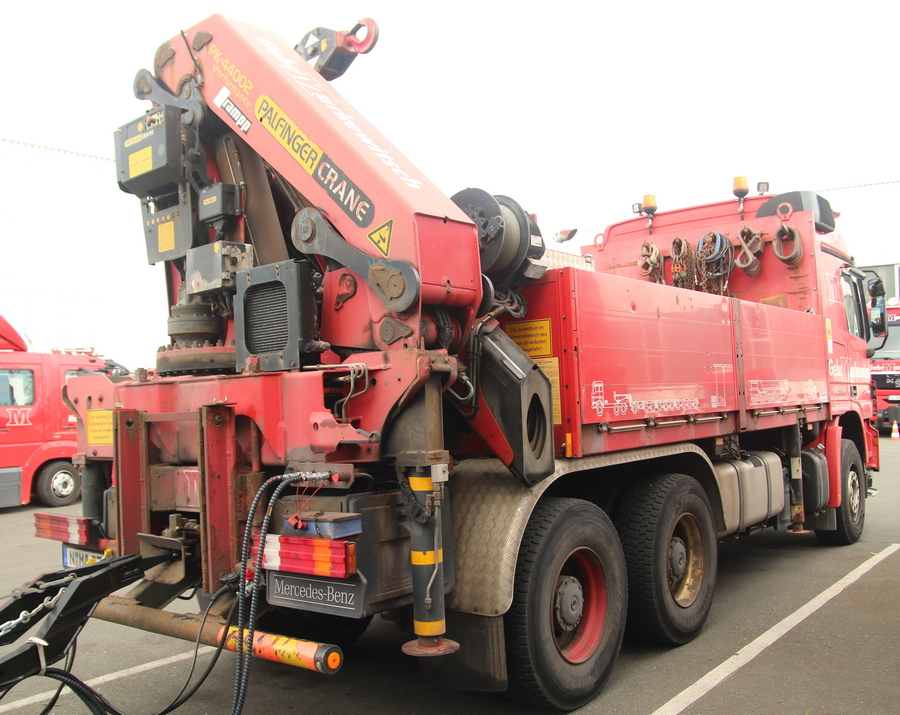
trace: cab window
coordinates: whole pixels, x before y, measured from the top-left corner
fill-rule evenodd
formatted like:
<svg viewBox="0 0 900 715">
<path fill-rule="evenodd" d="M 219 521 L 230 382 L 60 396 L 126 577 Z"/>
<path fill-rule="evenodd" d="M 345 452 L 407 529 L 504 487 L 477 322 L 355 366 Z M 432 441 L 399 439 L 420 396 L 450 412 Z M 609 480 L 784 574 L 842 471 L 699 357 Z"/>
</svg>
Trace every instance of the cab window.
<svg viewBox="0 0 900 715">
<path fill-rule="evenodd" d="M 866 323 L 862 320 L 865 314 L 863 311 L 858 282 L 854 275 L 847 272 L 842 272 L 841 286 L 847 324 L 847 329 L 849 333 L 865 340 L 869 337 Z"/>
<path fill-rule="evenodd" d="M 34 372 L 26 369 L 0 369 L 0 406 L 26 406 L 34 404 Z"/>
</svg>

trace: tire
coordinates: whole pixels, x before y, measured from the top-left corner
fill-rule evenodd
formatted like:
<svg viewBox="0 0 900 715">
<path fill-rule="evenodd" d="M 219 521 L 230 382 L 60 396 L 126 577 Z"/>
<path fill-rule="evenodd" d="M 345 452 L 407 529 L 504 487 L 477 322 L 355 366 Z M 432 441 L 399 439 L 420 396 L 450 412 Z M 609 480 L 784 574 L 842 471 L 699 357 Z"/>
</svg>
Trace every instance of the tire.
<svg viewBox="0 0 900 715">
<path fill-rule="evenodd" d="M 49 507 L 58 507 L 72 505 L 80 496 L 81 490 L 80 475 L 72 463 L 64 460 L 57 460 L 47 464 L 39 471 L 35 486 L 35 494 L 43 504 Z"/>
<path fill-rule="evenodd" d="M 842 500 L 836 514 L 837 527 L 835 531 L 815 530 L 816 536 L 823 545 L 849 545 L 858 541 L 863 533 L 865 518 L 866 476 L 858 450 L 853 441 L 844 439 L 841 444 L 841 478 Z"/>
<path fill-rule="evenodd" d="M 616 526 L 623 544 L 628 574 L 629 602 L 627 630 L 629 636 L 648 643 L 664 645 L 681 645 L 695 638 L 706 622 L 713 600 L 717 568 L 717 541 L 708 497 L 699 483 L 688 475 L 668 474 L 654 477 L 631 488 L 622 499 L 616 517 Z"/>
<path fill-rule="evenodd" d="M 596 698 L 610 676 L 622 643 L 627 603 L 624 557 L 615 530 L 607 516 L 594 504 L 576 499 L 548 498 L 538 504 L 530 518 L 519 549 L 512 606 L 505 616 L 505 629 L 509 686 L 508 697 L 518 702 L 559 711 L 570 711 Z"/>
</svg>

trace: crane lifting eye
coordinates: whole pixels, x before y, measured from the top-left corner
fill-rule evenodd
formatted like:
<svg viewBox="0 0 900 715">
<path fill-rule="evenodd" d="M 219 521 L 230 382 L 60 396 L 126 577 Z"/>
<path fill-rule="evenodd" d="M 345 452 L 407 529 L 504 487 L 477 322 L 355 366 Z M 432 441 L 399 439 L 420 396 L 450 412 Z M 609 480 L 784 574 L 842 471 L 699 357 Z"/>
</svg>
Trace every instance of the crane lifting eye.
<svg viewBox="0 0 900 715">
<path fill-rule="evenodd" d="M 370 18 L 361 19 L 350 31 L 336 31 L 326 28 L 318 27 L 308 32 L 294 48 L 305 60 L 312 61 L 314 67 L 328 82 L 343 75 L 358 54 L 365 54 L 373 49 L 380 33 L 376 22 Z"/>
</svg>

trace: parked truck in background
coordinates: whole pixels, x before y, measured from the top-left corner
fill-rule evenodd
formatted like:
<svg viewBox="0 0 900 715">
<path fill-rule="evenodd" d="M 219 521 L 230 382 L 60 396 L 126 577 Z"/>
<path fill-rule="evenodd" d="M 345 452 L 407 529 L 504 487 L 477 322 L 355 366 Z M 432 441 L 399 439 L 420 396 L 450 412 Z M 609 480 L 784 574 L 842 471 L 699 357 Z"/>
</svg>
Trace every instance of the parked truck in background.
<svg viewBox="0 0 900 715">
<path fill-rule="evenodd" d="M 16 506 L 29 503 L 34 497 L 47 506 L 64 506 L 75 502 L 80 494 L 80 479 L 71 457 L 77 450 L 77 419 L 62 401 L 62 389 L 68 378 L 77 375 L 100 374 L 104 375 L 121 374 L 125 369 L 87 350 L 57 351 L 42 353 L 29 351 L 26 342 L 10 324 L 0 315 L 0 507 Z"/>
<path fill-rule="evenodd" d="M 317 28 L 296 49 L 269 32 L 215 15 L 165 43 L 135 81 L 135 94 L 153 105 L 115 134 L 120 187 L 140 199 L 149 262 L 167 266 L 168 336 L 154 367 L 120 383 L 98 374 L 70 380 L 65 391 L 77 418 L 84 516 L 38 515 L 39 532 L 63 536 L 69 554 L 154 554 L 165 562 L 146 572 L 128 598 L 106 597 L 93 616 L 146 629 L 281 659 L 289 643 L 294 664 L 330 674 L 340 669 L 344 648 L 379 614 L 408 626 L 414 637 L 403 647 L 431 676 L 456 688 L 506 692 L 519 701 L 555 710 L 572 710 L 595 698 L 612 672 L 625 631 L 650 642 L 679 646 L 700 634 L 714 598 L 718 541 L 770 528 L 816 534 L 823 544 L 853 544 L 863 532 L 867 490 L 880 462 L 866 342 L 872 337 L 863 274 L 855 268 L 828 201 L 808 191 L 753 197 L 738 183 L 734 199 L 667 212 L 645 199 L 639 217 L 613 225 L 578 257 L 547 251 L 535 218 L 509 197 L 469 188 L 448 199 L 328 83 L 378 37 L 370 20 L 343 34 Z M 219 598 L 206 620 L 159 610 L 194 586 Z M 250 659 L 241 657 L 234 710 L 239 712 Z M 238 626 L 226 623 L 227 603 L 238 598 Z"/>
<path fill-rule="evenodd" d="M 882 432 L 891 432 L 895 421 L 900 423 L 900 306 L 888 305 L 886 309 L 887 323 L 890 331 L 886 340 L 877 339 L 872 342 L 877 348 L 871 360 L 872 379 L 876 396 L 876 426 Z"/>
</svg>

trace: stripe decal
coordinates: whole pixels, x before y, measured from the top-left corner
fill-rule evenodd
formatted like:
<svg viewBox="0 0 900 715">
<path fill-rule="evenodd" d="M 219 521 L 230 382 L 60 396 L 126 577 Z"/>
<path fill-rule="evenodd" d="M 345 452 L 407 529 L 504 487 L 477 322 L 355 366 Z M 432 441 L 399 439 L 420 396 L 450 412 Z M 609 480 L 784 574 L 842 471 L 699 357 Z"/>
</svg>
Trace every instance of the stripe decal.
<svg viewBox="0 0 900 715">
<path fill-rule="evenodd" d="M 421 551 L 411 551 L 411 565 L 435 565 L 435 551 L 429 551 L 423 552 Z M 441 564 L 444 561 L 442 549 L 438 551 L 438 559 Z"/>
</svg>

